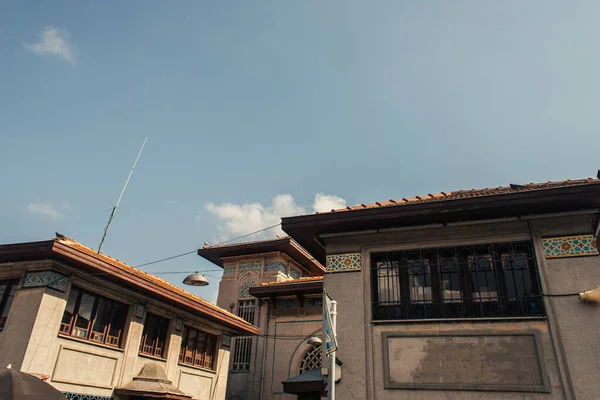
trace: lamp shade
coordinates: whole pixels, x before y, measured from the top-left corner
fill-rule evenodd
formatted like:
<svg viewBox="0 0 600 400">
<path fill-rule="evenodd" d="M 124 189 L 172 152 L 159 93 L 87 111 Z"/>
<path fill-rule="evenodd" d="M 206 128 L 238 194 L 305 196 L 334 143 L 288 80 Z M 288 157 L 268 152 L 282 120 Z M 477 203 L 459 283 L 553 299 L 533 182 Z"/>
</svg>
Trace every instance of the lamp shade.
<svg viewBox="0 0 600 400">
<path fill-rule="evenodd" d="M 192 286 L 207 286 L 209 283 L 205 276 L 197 272 L 194 273 L 186 277 L 183 281 L 184 284 Z"/>
</svg>

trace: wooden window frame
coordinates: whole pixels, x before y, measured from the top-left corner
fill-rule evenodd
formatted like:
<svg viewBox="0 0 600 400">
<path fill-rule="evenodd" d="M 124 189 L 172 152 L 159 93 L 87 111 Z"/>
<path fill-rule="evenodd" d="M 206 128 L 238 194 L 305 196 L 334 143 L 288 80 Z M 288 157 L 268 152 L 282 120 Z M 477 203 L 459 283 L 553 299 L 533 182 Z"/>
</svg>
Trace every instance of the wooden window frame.
<svg viewBox="0 0 600 400">
<path fill-rule="evenodd" d="M 160 315 L 147 312 L 139 350 L 139 355 L 145 355 L 159 358 L 166 359 L 164 355 L 168 337 L 169 335 L 169 319 Z M 147 330 L 148 326 L 149 318 L 156 318 L 158 324 L 156 328 L 158 330 L 156 338 L 150 342 L 148 340 L 148 334 Z M 164 332 L 164 338 L 160 338 L 162 323 L 166 324 Z"/>
<path fill-rule="evenodd" d="M 183 365 L 208 369 L 214 372 L 218 353 L 217 350 L 217 341 L 218 337 L 205 331 L 186 325 L 184 328 L 182 336 L 182 342 L 179 357 L 179 363 Z M 187 348 L 190 331 L 196 332 L 192 350 L 191 351 Z M 200 334 L 205 335 L 204 351 L 200 351 L 199 340 Z"/>
<path fill-rule="evenodd" d="M 12 305 L 12 301 L 7 305 L 9 299 L 12 291 L 14 290 L 16 297 L 16 291 L 19 284 L 20 279 L 2 279 L 0 282 L 6 282 L 7 286 L 3 294 L 0 298 L 0 332 L 3 330 L 8 319 L 8 314 L 6 318 L 1 317 L 7 308 L 9 313 Z"/>
<path fill-rule="evenodd" d="M 67 297 L 67 302 L 73 290 L 78 290 L 77 297 L 69 323 L 60 322 L 59 335 L 66 336 L 101 344 L 121 349 L 122 341 L 127 324 L 127 316 L 129 305 L 89 291 L 77 286 L 72 286 Z M 86 328 L 76 327 L 81 300 L 84 295 L 92 296 L 94 299 L 90 319 Z M 104 300 L 110 304 L 109 322 L 104 328 L 102 332 L 97 332 L 93 330 L 97 318 L 98 306 L 100 300 Z M 125 311 L 123 327 L 118 330 L 117 336 L 113 336 L 109 335 L 115 316 L 115 305 L 123 305 Z M 66 311 L 66 303 L 63 318 Z"/>
</svg>

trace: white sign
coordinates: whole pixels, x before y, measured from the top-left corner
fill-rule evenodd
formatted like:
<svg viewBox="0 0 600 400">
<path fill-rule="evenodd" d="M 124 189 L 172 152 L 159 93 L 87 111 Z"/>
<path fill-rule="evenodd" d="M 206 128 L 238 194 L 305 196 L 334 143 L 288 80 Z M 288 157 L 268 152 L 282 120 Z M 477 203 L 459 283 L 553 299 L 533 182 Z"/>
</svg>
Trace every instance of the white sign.
<svg viewBox="0 0 600 400">
<path fill-rule="evenodd" d="M 324 308 L 323 313 L 325 333 L 325 344 L 326 354 L 328 355 L 337 350 L 337 341 L 335 332 L 333 326 L 331 315 L 331 303 L 333 300 L 325 290 L 323 292 L 324 296 L 323 305 Z"/>
</svg>

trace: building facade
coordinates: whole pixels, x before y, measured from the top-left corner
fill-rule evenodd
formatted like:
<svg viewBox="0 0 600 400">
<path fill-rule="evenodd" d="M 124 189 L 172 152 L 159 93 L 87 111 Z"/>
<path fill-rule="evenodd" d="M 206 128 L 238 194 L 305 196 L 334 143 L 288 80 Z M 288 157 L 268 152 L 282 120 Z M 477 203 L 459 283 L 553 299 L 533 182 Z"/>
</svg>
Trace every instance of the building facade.
<svg viewBox="0 0 600 400">
<path fill-rule="evenodd" d="M 229 364 L 229 382 L 227 388 L 227 399 L 236 400 L 280 399 L 289 400 L 297 398 L 293 394 L 285 393 L 282 382 L 315 368 L 321 368 L 321 348 L 308 345 L 308 339 L 314 335 L 321 335 L 322 323 L 322 281 L 325 268 L 292 239 L 286 237 L 272 240 L 219 246 L 208 246 L 198 250 L 198 254 L 225 270 L 220 285 L 217 303 L 220 307 L 227 309 L 259 328 L 261 333 L 258 337 L 235 337 L 232 343 L 232 353 Z"/>
<path fill-rule="evenodd" d="M 325 213 L 283 219 L 283 229 L 327 266 L 323 286 L 337 302 L 338 357 L 344 365 L 343 377 L 336 387 L 337 398 L 363 400 L 436 399 L 598 399 L 600 391 L 600 313 L 597 307 L 578 300 L 577 293 L 600 286 L 600 260 L 597 247 L 600 203 L 600 180 L 587 179 L 435 194 L 420 197 L 357 206 Z"/>
<path fill-rule="evenodd" d="M 53 241 L 0 245 L 0 364 L 41 377 L 72 399 L 133 399 L 162 397 L 224 400 L 227 382 L 231 336 L 258 334 L 258 329 L 232 314 L 161 279 L 141 271 L 58 234 Z"/>
</svg>

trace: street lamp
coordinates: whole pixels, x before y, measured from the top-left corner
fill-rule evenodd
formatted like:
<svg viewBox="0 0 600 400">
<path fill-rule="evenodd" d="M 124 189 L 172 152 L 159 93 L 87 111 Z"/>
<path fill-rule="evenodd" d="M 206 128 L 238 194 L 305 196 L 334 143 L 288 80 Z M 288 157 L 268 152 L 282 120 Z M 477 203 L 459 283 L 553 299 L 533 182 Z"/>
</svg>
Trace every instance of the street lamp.
<svg viewBox="0 0 600 400">
<path fill-rule="evenodd" d="M 209 283 L 205 276 L 196 271 L 195 273 L 191 274 L 184 279 L 183 282 L 184 284 L 192 286 L 207 286 Z"/>
<path fill-rule="evenodd" d="M 322 339 L 318 337 L 314 336 L 311 336 L 307 341 L 308 344 L 312 346 L 317 346 L 322 345 Z"/>
</svg>

